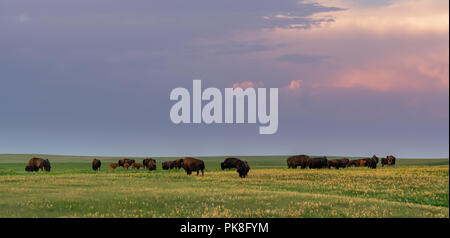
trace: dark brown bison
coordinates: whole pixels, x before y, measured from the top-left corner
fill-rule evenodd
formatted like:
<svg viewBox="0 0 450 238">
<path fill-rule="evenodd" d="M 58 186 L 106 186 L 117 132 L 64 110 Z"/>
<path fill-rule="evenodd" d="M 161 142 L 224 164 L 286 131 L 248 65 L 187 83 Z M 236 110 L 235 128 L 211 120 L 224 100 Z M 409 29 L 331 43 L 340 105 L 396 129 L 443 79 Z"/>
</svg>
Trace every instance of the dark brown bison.
<svg viewBox="0 0 450 238">
<path fill-rule="evenodd" d="M 299 165 L 302 169 L 306 168 L 308 160 L 310 159 L 310 157 L 306 155 L 296 155 L 288 158 L 287 161 L 288 168 L 294 168 L 294 169 L 298 167 Z"/>
<path fill-rule="evenodd" d="M 374 155 L 370 158 L 364 158 L 360 160 L 360 166 L 362 167 L 364 166 L 374 169 L 377 167 L 377 163 L 379 162 L 379 158 L 376 156 Z"/>
<path fill-rule="evenodd" d="M 202 172 L 202 176 L 204 175 L 204 171 L 205 167 L 204 162 L 201 160 L 190 157 L 186 157 L 182 159 L 181 160 L 181 165 L 185 170 L 188 175 L 191 175 L 192 172 L 195 171 L 197 172 L 197 176 L 198 176 L 200 171 Z"/>
<path fill-rule="evenodd" d="M 28 163 L 25 169 L 25 170 L 29 172 L 41 170 L 42 171 L 44 170 L 48 172 L 51 170 L 51 166 L 49 160 L 47 159 L 35 158 L 31 158 Z"/>
<path fill-rule="evenodd" d="M 92 169 L 95 171 L 99 171 L 101 166 L 101 161 L 95 158 L 94 158 L 92 162 Z"/>
<path fill-rule="evenodd" d="M 151 159 L 147 162 L 146 167 L 148 170 L 156 170 L 156 160 L 152 159 Z"/>
<path fill-rule="evenodd" d="M 118 164 L 114 162 L 112 163 L 110 163 L 110 168 L 114 170 L 118 167 Z"/>
<path fill-rule="evenodd" d="M 176 159 L 178 160 L 174 160 L 171 165 L 174 166 L 172 167 L 178 169 L 182 168 L 182 159 Z"/>
<path fill-rule="evenodd" d="M 162 169 L 165 170 L 169 170 L 170 168 L 170 162 L 169 161 L 166 161 L 162 162 Z"/>
<path fill-rule="evenodd" d="M 328 166 L 328 161 L 326 157 L 318 157 L 316 158 L 310 158 L 307 162 L 307 167 L 311 168 L 309 169 L 316 168 L 327 168 Z"/>
<path fill-rule="evenodd" d="M 247 162 L 248 161 L 240 160 L 239 161 L 237 164 L 237 171 L 239 175 L 241 178 L 245 178 L 247 175 L 250 169 L 250 167 Z"/>
<path fill-rule="evenodd" d="M 241 163 L 241 160 L 237 158 L 226 158 L 221 164 L 221 168 L 222 170 L 226 169 L 237 168 L 239 163 Z"/>
<path fill-rule="evenodd" d="M 345 158 L 340 159 L 328 160 L 328 168 L 329 168 L 333 167 L 337 169 L 342 168 L 346 168 L 349 163 L 349 159 Z"/>
<path fill-rule="evenodd" d="M 129 163 L 127 164 L 130 165 L 136 162 L 134 161 L 136 160 L 130 159 L 125 158 L 118 161 L 118 166 L 122 166 L 123 167 L 125 163 Z"/>
<path fill-rule="evenodd" d="M 350 161 L 348 158 L 342 158 L 337 160 L 339 161 L 342 168 L 346 168 Z"/>
<path fill-rule="evenodd" d="M 360 160 L 358 159 L 354 159 L 356 160 L 350 160 L 348 164 L 347 163 L 347 167 L 360 167 Z"/>
<path fill-rule="evenodd" d="M 149 170 L 155 170 L 156 168 L 156 160 L 155 160 L 151 158 L 148 158 L 143 160 L 143 164 L 144 168 L 148 169 Z"/>
<path fill-rule="evenodd" d="M 169 166 L 169 169 L 173 169 L 177 167 L 176 166 L 175 161 L 170 161 L 168 162 Z"/>
<path fill-rule="evenodd" d="M 374 155 L 370 158 L 364 158 L 353 160 L 350 161 L 347 167 L 353 167 L 351 166 L 358 167 L 367 167 L 375 169 L 377 166 L 378 161 L 379 163 L 379 158 L 376 156 Z"/>
<path fill-rule="evenodd" d="M 396 159 L 394 156 L 390 155 L 385 158 L 382 158 L 381 161 L 382 167 L 384 167 L 384 165 L 395 165 Z"/>
<path fill-rule="evenodd" d="M 146 167 L 147 169 L 147 164 L 150 160 L 150 158 L 147 158 L 143 160 L 142 163 L 145 169 Z"/>
<path fill-rule="evenodd" d="M 328 168 L 334 167 L 334 168 L 338 169 L 340 168 L 340 164 L 338 160 L 336 159 L 332 160 L 328 160 L 327 162 Z"/>
</svg>

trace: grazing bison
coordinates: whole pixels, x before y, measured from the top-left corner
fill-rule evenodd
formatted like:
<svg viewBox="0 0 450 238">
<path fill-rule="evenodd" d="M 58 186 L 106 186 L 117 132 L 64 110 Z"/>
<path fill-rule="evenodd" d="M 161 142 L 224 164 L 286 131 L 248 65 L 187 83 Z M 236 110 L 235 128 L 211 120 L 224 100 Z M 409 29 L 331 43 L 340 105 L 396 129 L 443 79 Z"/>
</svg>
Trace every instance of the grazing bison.
<svg viewBox="0 0 450 238">
<path fill-rule="evenodd" d="M 395 165 L 396 158 L 394 156 L 390 155 L 385 158 L 382 158 L 381 161 L 382 167 L 384 167 L 384 165 Z"/>
<path fill-rule="evenodd" d="M 241 163 L 241 160 L 237 158 L 226 158 L 221 164 L 221 166 L 222 170 L 226 169 L 237 168 L 239 163 Z"/>
<path fill-rule="evenodd" d="M 114 170 L 118 167 L 118 164 L 114 162 L 112 163 L 110 163 L 110 168 Z"/>
<path fill-rule="evenodd" d="M 307 167 L 309 167 L 309 169 L 316 168 L 327 168 L 328 166 L 328 161 L 326 157 L 318 157 L 316 158 L 312 158 L 307 161 Z"/>
<path fill-rule="evenodd" d="M 308 160 L 310 159 L 310 157 L 306 155 L 296 155 L 288 158 L 287 161 L 288 168 L 294 168 L 294 169 L 298 167 L 299 165 L 302 169 L 306 168 Z"/>
<path fill-rule="evenodd" d="M 148 159 L 144 159 L 142 165 L 143 163 L 144 168 L 146 168 L 150 170 L 153 170 L 156 169 L 156 160 L 155 160 L 151 158 L 146 158 Z M 153 168 L 154 166 L 154 169 Z"/>
<path fill-rule="evenodd" d="M 174 160 L 171 165 L 174 166 L 172 167 L 178 169 L 182 168 L 182 159 L 176 159 L 178 160 Z"/>
<path fill-rule="evenodd" d="M 348 165 L 350 161 L 349 159 L 345 158 L 340 158 L 342 159 L 337 159 L 337 160 L 339 163 L 339 167 L 344 168 L 346 168 Z"/>
<path fill-rule="evenodd" d="M 148 159 L 144 159 L 142 162 L 142 163 L 145 169 L 146 167 L 147 169 L 147 163 L 150 162 L 151 158 L 146 158 Z"/>
<path fill-rule="evenodd" d="M 133 169 L 139 169 L 144 166 L 140 163 L 132 163 L 131 166 Z"/>
<path fill-rule="evenodd" d="M 360 160 L 358 159 L 354 159 L 356 160 L 350 160 L 348 164 L 347 163 L 347 167 L 360 167 Z"/>
<path fill-rule="evenodd" d="M 164 161 L 163 163 L 162 161 L 162 166 L 163 170 L 169 170 L 170 168 L 170 162 L 166 161 Z"/>
<path fill-rule="evenodd" d="M 125 158 L 118 161 L 118 166 L 122 166 L 123 167 L 125 163 L 129 163 L 127 164 L 130 165 L 136 162 L 134 161 L 136 160 L 130 159 Z"/>
<path fill-rule="evenodd" d="M 358 167 L 367 167 L 375 169 L 377 165 L 378 161 L 379 163 L 379 158 L 376 156 L 374 155 L 370 158 L 364 158 L 360 159 L 352 160 L 349 162 L 347 167 L 353 167 L 351 166 Z"/>
<path fill-rule="evenodd" d="M 142 163 L 144 166 L 144 168 L 150 169 L 151 166 L 152 168 L 154 164 L 156 170 L 156 160 L 155 160 L 151 158 L 146 158 L 148 159 L 144 159 L 142 162 Z"/>
<path fill-rule="evenodd" d="M 366 158 L 360 159 L 360 167 L 364 167 L 364 166 L 374 169 L 377 167 L 377 163 L 379 162 L 379 158 L 376 156 L 374 155 L 370 158 Z"/>
<path fill-rule="evenodd" d="M 240 177 L 243 178 L 245 178 L 247 175 L 250 169 L 250 167 L 247 162 L 248 161 L 240 160 L 239 161 L 237 164 L 237 167 L 236 167 Z"/>
<path fill-rule="evenodd" d="M 339 169 L 341 166 L 341 164 L 339 160 L 335 159 L 333 160 L 328 160 L 327 164 L 328 166 L 328 168 L 335 167 L 333 168 Z"/>
<path fill-rule="evenodd" d="M 144 166 L 149 170 L 156 170 L 156 160 L 153 159 L 148 159 L 150 160 L 146 162 L 148 163 Z"/>
<path fill-rule="evenodd" d="M 95 158 L 94 158 L 92 162 L 92 169 L 95 171 L 99 171 L 101 166 L 101 161 Z"/>
<path fill-rule="evenodd" d="M 51 166 L 49 160 L 47 159 L 35 158 L 31 158 L 28 163 L 25 169 L 25 170 L 29 172 L 41 170 L 42 171 L 44 170 L 48 172 L 51 170 Z"/>
<path fill-rule="evenodd" d="M 127 162 L 123 164 L 123 168 L 126 169 L 128 169 L 129 165 L 130 166 Z"/>
<path fill-rule="evenodd" d="M 204 171 L 205 167 L 204 162 L 201 160 L 196 159 L 191 157 L 186 157 L 182 159 L 181 160 L 181 164 L 182 168 L 184 168 L 187 174 L 190 175 L 193 171 L 197 171 L 197 176 L 198 176 L 200 171 L 202 172 L 202 176 L 204 175 Z"/>
</svg>

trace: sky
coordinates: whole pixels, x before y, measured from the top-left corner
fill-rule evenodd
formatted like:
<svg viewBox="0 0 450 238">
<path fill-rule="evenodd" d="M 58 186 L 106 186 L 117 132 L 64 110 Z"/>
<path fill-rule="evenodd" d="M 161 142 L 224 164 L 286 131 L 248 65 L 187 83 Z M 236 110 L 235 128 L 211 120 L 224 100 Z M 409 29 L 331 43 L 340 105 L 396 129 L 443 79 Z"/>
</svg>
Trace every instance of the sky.
<svg viewBox="0 0 450 238">
<path fill-rule="evenodd" d="M 41 153 L 46 154 L 144 156 L 272 155 L 308 154 L 313 155 L 384 156 L 391 154 L 406 158 L 449 158 L 449 2 L 445 0 L 316 0 L 285 0 L 281 1 L 263 0 L 220 1 L 200 0 L 149 1 L 89 0 L 65 1 L 53 0 L 0 0 L 0 153 Z M 203 87 L 229 88 L 233 86 L 279 88 L 279 122 L 277 134 L 259 135 L 259 124 L 172 124 L 169 113 L 174 102 L 169 99 L 170 91 L 177 87 L 192 88 L 193 79 L 201 79 Z"/>
</svg>

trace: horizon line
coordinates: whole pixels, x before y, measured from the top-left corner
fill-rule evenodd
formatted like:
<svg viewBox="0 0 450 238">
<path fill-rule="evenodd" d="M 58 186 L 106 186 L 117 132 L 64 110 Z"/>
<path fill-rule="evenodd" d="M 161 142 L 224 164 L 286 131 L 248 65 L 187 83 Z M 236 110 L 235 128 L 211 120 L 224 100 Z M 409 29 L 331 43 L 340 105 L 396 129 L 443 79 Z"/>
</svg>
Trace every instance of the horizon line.
<svg viewBox="0 0 450 238">
<path fill-rule="evenodd" d="M 276 154 L 254 155 L 182 155 L 184 156 L 176 155 L 153 156 L 137 155 L 131 155 L 133 156 L 127 155 L 90 155 L 68 154 L 56 154 L 34 153 L 0 153 L 0 156 L 9 155 L 31 155 L 54 156 L 66 156 L 77 157 L 75 156 L 84 157 L 136 157 L 140 158 L 157 157 L 248 157 L 261 156 L 265 157 L 274 156 L 289 156 L 302 154 L 303 153 L 291 154 Z M 449 157 L 397 157 L 400 159 L 449 159 Z M 319 155 L 309 154 L 309 156 L 318 156 L 341 157 L 351 157 L 349 158 L 359 157 L 363 158 L 369 156 L 353 156 L 331 155 Z"/>
</svg>

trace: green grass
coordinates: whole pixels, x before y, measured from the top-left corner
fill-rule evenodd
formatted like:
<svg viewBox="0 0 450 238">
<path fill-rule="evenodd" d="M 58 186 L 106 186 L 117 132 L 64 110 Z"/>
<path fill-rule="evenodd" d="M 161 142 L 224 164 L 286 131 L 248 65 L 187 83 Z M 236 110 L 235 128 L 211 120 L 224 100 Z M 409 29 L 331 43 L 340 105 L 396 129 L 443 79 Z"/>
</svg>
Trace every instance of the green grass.
<svg viewBox="0 0 450 238">
<path fill-rule="evenodd" d="M 0 217 L 445 217 L 449 218 L 449 159 L 398 159 L 396 167 L 371 169 L 363 168 L 308 170 L 295 170 L 286 168 L 286 156 L 241 157 L 249 162 L 251 169 L 248 178 L 240 179 L 235 171 L 220 171 L 220 163 L 226 157 L 198 157 L 205 161 L 207 171 L 204 176 L 188 176 L 181 170 L 161 171 L 161 161 L 172 160 L 176 158 L 156 158 L 158 165 L 157 171 L 142 171 L 118 169 L 114 171 L 108 169 L 109 162 L 118 161 L 119 157 L 96 157 L 102 160 L 102 169 L 99 173 L 91 170 L 92 157 L 76 156 L 36 155 L 50 160 L 52 164 L 52 172 L 29 173 L 24 171 L 25 163 L 34 155 L 0 155 Z"/>
</svg>

